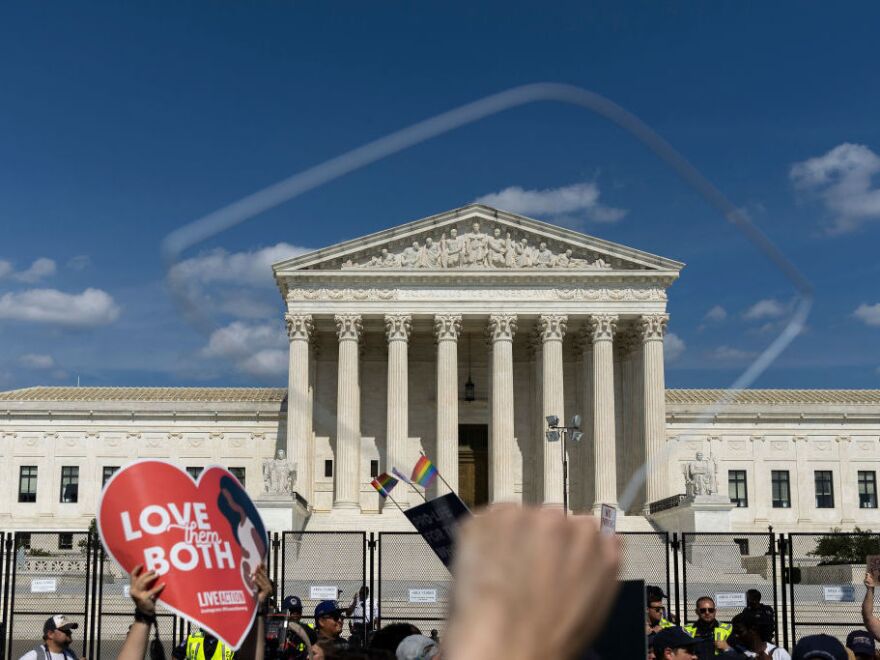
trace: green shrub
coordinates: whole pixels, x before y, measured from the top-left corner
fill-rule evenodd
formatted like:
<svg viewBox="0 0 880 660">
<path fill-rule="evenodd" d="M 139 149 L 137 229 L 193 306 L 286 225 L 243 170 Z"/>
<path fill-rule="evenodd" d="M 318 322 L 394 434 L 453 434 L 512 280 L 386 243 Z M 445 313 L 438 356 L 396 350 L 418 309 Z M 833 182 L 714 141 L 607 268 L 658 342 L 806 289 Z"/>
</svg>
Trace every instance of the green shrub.
<svg viewBox="0 0 880 660">
<path fill-rule="evenodd" d="M 880 535 L 872 534 L 870 530 L 860 530 L 857 526 L 853 533 L 833 534 L 825 535 L 819 538 L 813 551 L 807 553 L 808 556 L 819 557 L 820 565 L 835 564 L 865 564 L 867 555 L 880 555 Z M 840 532 L 835 527 L 832 532 Z"/>
</svg>

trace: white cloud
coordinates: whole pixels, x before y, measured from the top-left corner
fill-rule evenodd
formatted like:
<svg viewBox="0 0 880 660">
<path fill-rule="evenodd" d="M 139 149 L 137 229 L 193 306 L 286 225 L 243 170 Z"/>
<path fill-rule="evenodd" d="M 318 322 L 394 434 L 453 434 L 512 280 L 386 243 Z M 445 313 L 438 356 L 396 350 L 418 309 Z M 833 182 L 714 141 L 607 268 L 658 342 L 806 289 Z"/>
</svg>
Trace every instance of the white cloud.
<svg viewBox="0 0 880 660">
<path fill-rule="evenodd" d="M 235 321 L 212 332 L 207 345 L 201 351 L 202 357 L 223 359 L 232 362 L 239 371 L 253 375 L 275 375 L 287 373 L 287 335 L 279 323 L 257 324 L 249 324 L 239 321 Z"/>
<path fill-rule="evenodd" d="M 273 263 L 294 257 L 306 253 L 309 249 L 282 242 L 275 245 L 256 250 L 231 253 L 219 248 L 179 262 L 170 269 L 169 277 L 174 283 L 184 285 L 195 283 L 202 284 L 224 282 L 243 286 L 262 287 L 270 287 L 274 285 L 271 267 Z"/>
<path fill-rule="evenodd" d="M 23 271 L 18 272 L 13 275 L 13 278 L 19 281 L 27 283 L 34 283 L 46 277 L 53 275 L 56 271 L 56 264 L 54 260 L 42 257 L 35 260 L 30 267 Z"/>
<path fill-rule="evenodd" d="M 53 357 L 47 354 L 34 354 L 30 353 L 21 355 L 18 360 L 23 366 L 34 369 L 47 369 L 53 367 L 55 363 Z"/>
<path fill-rule="evenodd" d="M 759 301 L 746 310 L 743 315 L 745 319 L 749 320 L 772 319 L 778 318 L 784 315 L 788 312 L 788 306 L 774 299 L 764 299 Z"/>
<path fill-rule="evenodd" d="M 119 317 L 119 308 L 109 294 L 99 289 L 88 288 L 79 294 L 71 294 L 52 289 L 34 289 L 13 293 L 6 293 L 0 297 L 0 319 L 46 323 L 51 323 L 68 327 L 92 327 L 111 323 Z"/>
<path fill-rule="evenodd" d="M 13 265 L 7 260 L 0 260 L 0 278 L 4 277 L 9 274 L 13 272 Z"/>
<path fill-rule="evenodd" d="M 854 311 L 853 315 L 867 325 L 880 327 L 880 303 L 876 303 L 872 305 L 866 304 L 862 304 Z"/>
<path fill-rule="evenodd" d="M 832 234 L 841 234 L 855 231 L 867 222 L 880 220 L 880 187 L 875 187 L 872 180 L 880 171 L 880 157 L 865 145 L 843 143 L 824 154 L 793 165 L 790 171 L 790 178 L 798 189 L 817 195 L 822 201 L 826 209 L 832 216 L 832 223 L 828 230 Z"/>
<path fill-rule="evenodd" d="M 600 192 L 598 186 L 590 181 L 557 188 L 538 190 L 527 190 L 519 186 L 514 186 L 479 197 L 475 202 L 526 215 L 545 216 L 557 218 L 564 218 L 574 215 L 601 223 L 613 223 L 624 217 L 626 210 L 608 207 L 599 203 Z"/>
<path fill-rule="evenodd" d="M 716 360 L 728 362 L 737 362 L 753 358 L 758 354 L 756 352 L 735 348 L 724 345 L 717 348 L 713 351 L 712 355 Z"/>
<path fill-rule="evenodd" d="M 720 305 L 716 305 L 709 309 L 706 313 L 704 317 L 704 321 L 719 322 L 723 321 L 727 318 L 728 314 L 724 307 Z"/>
<path fill-rule="evenodd" d="M 682 355 L 686 348 L 686 345 L 684 341 L 674 333 L 668 333 L 665 338 L 664 343 L 664 356 L 667 361 L 675 361 Z"/>
</svg>

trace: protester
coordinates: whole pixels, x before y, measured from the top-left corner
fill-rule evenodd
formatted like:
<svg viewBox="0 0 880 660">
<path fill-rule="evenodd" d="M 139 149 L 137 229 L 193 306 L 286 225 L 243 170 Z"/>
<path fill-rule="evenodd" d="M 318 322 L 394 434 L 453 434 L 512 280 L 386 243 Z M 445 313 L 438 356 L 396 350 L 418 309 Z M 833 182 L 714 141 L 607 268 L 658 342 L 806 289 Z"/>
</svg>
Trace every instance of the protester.
<svg viewBox="0 0 880 660">
<path fill-rule="evenodd" d="M 770 618 L 775 620 L 774 611 L 772 607 L 761 602 L 762 598 L 762 593 L 758 590 L 753 588 L 746 591 L 747 606 L 743 611 L 750 610 L 761 610 L 768 614 Z"/>
<path fill-rule="evenodd" d="M 793 660 L 808 660 L 812 659 L 833 660 L 848 660 L 848 655 L 846 649 L 837 639 L 829 635 L 823 634 L 802 637 L 795 646 L 793 653 Z"/>
<path fill-rule="evenodd" d="M 440 646 L 430 638 L 423 635 L 411 635 L 403 640 L 398 646 L 396 650 L 396 660 L 432 660 L 439 659 L 440 655 Z"/>
<path fill-rule="evenodd" d="M 80 626 L 76 623 L 69 622 L 63 614 L 57 614 L 46 620 L 43 629 L 43 643 L 24 654 L 19 660 L 76 660 L 77 656 L 70 648 L 72 641 L 72 631 Z"/>
<path fill-rule="evenodd" d="M 672 626 L 665 628 L 654 635 L 652 646 L 656 660 L 696 660 L 697 656 L 695 650 L 700 641 L 687 634 L 682 628 Z"/>
<path fill-rule="evenodd" d="M 454 581 L 451 612 L 443 655 L 454 660 L 499 659 L 513 660 L 543 658 L 558 660 L 573 658 L 584 649 L 602 627 L 617 593 L 618 539 L 613 535 L 600 534 L 597 520 L 591 516 L 563 517 L 562 512 L 550 509 L 501 505 L 466 521 L 460 527 L 454 565 Z"/>
<path fill-rule="evenodd" d="M 866 573 L 864 583 L 866 590 L 862 605 L 862 611 L 863 623 L 867 629 L 876 640 L 880 640 L 880 620 L 873 613 L 874 602 L 875 582 L 872 573 Z"/>
<path fill-rule="evenodd" d="M 394 623 L 383 627 L 376 631 L 368 645 L 371 650 L 385 651 L 394 656 L 398 647 L 403 640 L 412 635 L 420 635 L 421 631 L 414 625 L 410 623 Z"/>
<path fill-rule="evenodd" d="M 375 628 L 375 623 L 378 619 L 378 603 L 374 600 L 370 608 L 370 592 L 368 587 L 364 585 L 359 590 L 352 601 L 351 605 L 344 611 L 349 619 L 349 629 L 351 634 L 349 642 L 353 646 L 366 646 Z"/>
<path fill-rule="evenodd" d="M 646 634 L 657 633 L 666 628 L 674 627 L 674 624 L 664 617 L 665 609 L 663 602 L 666 595 L 659 586 L 647 585 L 645 589 L 646 595 Z"/>
<path fill-rule="evenodd" d="M 731 634 L 732 628 L 730 624 L 722 623 L 717 620 L 715 602 L 711 597 L 706 596 L 697 599 L 696 606 L 697 621 L 684 627 L 685 631 L 694 638 L 700 640 L 706 640 L 711 642 L 711 647 L 716 650 L 716 654 L 720 654 L 722 647 L 718 642 L 725 642 Z"/>
<path fill-rule="evenodd" d="M 316 607 L 314 612 L 315 622 L 315 627 L 318 641 L 329 641 L 333 642 L 335 646 L 348 647 L 347 641 L 342 638 L 344 609 L 340 608 L 336 600 L 326 600 L 320 602 Z"/>
<path fill-rule="evenodd" d="M 138 565 L 133 569 L 130 578 L 129 594 L 135 605 L 134 622 L 129 629 L 128 634 L 118 656 L 117 660 L 142 660 L 148 646 L 151 627 L 156 624 L 156 600 L 165 587 L 165 583 L 156 583 L 157 573 L 153 571 L 145 571 L 143 565 Z"/>
<path fill-rule="evenodd" d="M 857 660 L 875 660 L 876 654 L 876 648 L 874 639 L 869 632 L 862 630 L 857 630 L 849 633 L 846 642 L 846 647 L 852 651 Z"/>
<path fill-rule="evenodd" d="M 791 657 L 785 649 L 775 646 L 771 641 L 775 627 L 774 622 L 767 612 L 760 609 L 752 610 L 748 609 L 732 619 L 733 632 L 729 640 L 717 643 L 720 650 L 727 650 L 729 646 L 738 651 L 744 651 L 746 655 L 762 659 L 767 658 L 774 660 L 791 660 Z"/>
</svg>

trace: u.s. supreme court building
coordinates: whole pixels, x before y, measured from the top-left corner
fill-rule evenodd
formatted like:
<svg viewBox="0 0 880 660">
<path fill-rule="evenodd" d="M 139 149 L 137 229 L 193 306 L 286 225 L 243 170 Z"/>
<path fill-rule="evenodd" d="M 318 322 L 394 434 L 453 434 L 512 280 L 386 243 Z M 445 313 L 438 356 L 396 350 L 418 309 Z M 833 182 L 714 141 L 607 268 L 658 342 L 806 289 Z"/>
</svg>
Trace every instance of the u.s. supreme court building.
<svg viewBox="0 0 880 660">
<path fill-rule="evenodd" d="M 93 517 L 102 485 L 119 466 L 137 457 L 167 458 L 194 474 L 210 463 L 230 467 L 258 501 L 264 494 L 263 462 L 282 448 L 296 466 L 293 526 L 309 529 L 407 530 L 407 521 L 370 486 L 371 477 L 395 467 L 408 474 L 422 450 L 431 458 L 446 481 L 470 506 L 510 500 L 561 507 L 564 497 L 561 442 L 548 439 L 546 417 L 582 415 L 582 440 L 569 442 L 568 501 L 572 512 L 594 512 L 602 503 L 620 506 L 627 484 L 645 462 L 654 467 L 620 513 L 620 529 L 647 530 L 672 524 L 651 506 L 686 491 L 683 469 L 699 450 L 707 457 L 721 495 L 731 499 L 726 515 L 731 531 L 800 530 L 878 528 L 877 471 L 880 454 L 880 390 L 745 390 L 726 397 L 722 390 L 676 390 L 665 388 L 664 349 L 668 298 L 685 265 L 677 261 L 482 205 L 470 205 L 274 264 L 274 276 L 286 305 L 289 357 L 288 388 L 34 387 L 0 393 L 0 527 L 7 529 L 84 529 Z M 417 504 L 422 497 L 401 485 L 392 494 L 402 506 Z M 427 495 L 446 492 L 440 481 Z"/>
</svg>

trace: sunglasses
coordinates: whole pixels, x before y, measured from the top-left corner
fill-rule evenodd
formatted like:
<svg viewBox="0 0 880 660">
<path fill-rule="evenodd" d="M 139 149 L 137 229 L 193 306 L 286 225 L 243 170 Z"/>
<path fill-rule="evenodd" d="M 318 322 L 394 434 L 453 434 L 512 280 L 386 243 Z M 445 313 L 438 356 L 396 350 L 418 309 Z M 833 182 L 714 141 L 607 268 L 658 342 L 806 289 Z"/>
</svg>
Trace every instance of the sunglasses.
<svg viewBox="0 0 880 660">
<path fill-rule="evenodd" d="M 715 613 L 715 608 L 699 608 L 697 612 L 701 614 L 706 613 Z"/>
<path fill-rule="evenodd" d="M 651 606 L 647 608 L 649 609 L 656 612 L 661 612 L 665 610 L 665 607 L 661 606 Z"/>
</svg>

